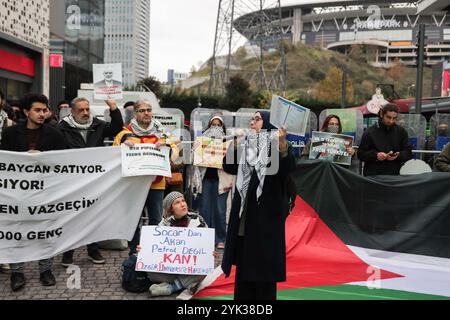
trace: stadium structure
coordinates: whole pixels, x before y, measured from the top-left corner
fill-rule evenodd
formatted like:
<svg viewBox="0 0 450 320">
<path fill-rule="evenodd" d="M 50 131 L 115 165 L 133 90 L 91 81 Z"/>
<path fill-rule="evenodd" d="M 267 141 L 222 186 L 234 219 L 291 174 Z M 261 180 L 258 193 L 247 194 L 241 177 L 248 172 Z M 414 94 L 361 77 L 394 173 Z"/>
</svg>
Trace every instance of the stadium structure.
<svg viewBox="0 0 450 320">
<path fill-rule="evenodd" d="M 321 0 L 289 1 L 282 1 L 282 8 L 264 9 L 264 16 L 274 28 L 266 28 L 263 45 L 266 51 L 277 47 L 280 38 L 296 43 L 302 43 L 308 46 L 320 47 L 338 51 L 344 53 L 348 53 L 354 45 L 361 45 L 370 62 L 376 66 L 388 66 L 398 61 L 406 65 L 417 65 L 417 35 L 420 23 L 426 25 L 426 33 L 425 64 L 431 65 L 450 59 L 450 6 L 448 0 L 399 1 Z M 255 11 L 241 16 L 234 21 L 234 27 L 254 45 L 260 45 L 260 26 L 261 12 Z"/>
</svg>

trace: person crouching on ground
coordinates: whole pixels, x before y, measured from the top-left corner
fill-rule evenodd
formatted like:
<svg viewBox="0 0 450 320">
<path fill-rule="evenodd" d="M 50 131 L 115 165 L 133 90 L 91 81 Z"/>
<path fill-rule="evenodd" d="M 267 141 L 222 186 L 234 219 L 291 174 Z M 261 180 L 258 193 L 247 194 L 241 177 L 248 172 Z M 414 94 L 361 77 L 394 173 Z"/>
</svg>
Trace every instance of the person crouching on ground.
<svg viewBox="0 0 450 320">
<path fill-rule="evenodd" d="M 203 218 L 199 215 L 188 211 L 188 206 L 185 200 L 184 195 L 178 192 L 173 192 L 166 196 L 163 202 L 164 216 L 159 226 L 166 227 L 197 228 L 208 228 L 208 227 Z M 183 275 L 173 274 L 151 273 L 148 273 L 149 281 L 158 283 L 150 286 L 149 292 L 152 297 L 163 296 L 169 296 L 185 289 L 189 290 L 190 294 L 195 294 L 200 283 L 207 276 L 199 275 Z M 138 253 L 145 248 L 146 244 L 141 244 L 137 248 Z"/>
</svg>

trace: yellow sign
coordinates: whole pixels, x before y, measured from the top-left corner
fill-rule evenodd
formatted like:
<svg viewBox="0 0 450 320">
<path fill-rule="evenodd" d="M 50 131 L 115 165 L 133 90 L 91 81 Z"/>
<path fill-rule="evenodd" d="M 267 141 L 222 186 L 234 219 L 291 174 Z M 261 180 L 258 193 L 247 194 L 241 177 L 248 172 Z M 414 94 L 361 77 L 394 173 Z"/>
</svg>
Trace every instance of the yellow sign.
<svg viewBox="0 0 450 320">
<path fill-rule="evenodd" d="M 202 167 L 222 169 L 223 159 L 225 156 L 228 148 L 232 141 L 225 142 L 221 139 L 216 139 L 205 137 L 200 137 L 195 140 L 194 146 L 194 165 Z"/>
</svg>

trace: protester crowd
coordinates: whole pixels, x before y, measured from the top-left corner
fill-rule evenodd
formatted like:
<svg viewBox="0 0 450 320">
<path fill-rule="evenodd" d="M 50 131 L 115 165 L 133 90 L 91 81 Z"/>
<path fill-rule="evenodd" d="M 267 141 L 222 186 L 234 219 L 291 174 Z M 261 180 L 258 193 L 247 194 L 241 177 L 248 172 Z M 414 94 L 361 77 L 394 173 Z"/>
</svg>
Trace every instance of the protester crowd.
<svg viewBox="0 0 450 320">
<path fill-rule="evenodd" d="M 215 229 L 215 249 L 224 251 L 222 267 L 228 277 L 234 264 L 237 268 L 236 277 L 235 298 L 239 300 L 262 299 L 276 299 L 276 284 L 286 279 L 284 223 L 292 201 L 286 182 L 288 176 L 295 168 L 295 159 L 292 146 L 287 140 L 287 128 L 275 128 L 270 123 L 270 113 L 257 111 L 252 117 L 248 128 L 235 136 L 221 168 L 193 166 L 191 184 L 174 192 L 169 192 L 172 186 L 180 184 L 163 177 L 157 177 L 151 184 L 142 214 L 148 216 L 148 225 L 192 228 L 207 227 Z M 123 107 L 125 118 L 115 100 L 110 99 L 105 102 L 108 107 L 110 123 L 93 117 L 88 99 L 77 98 L 70 102 L 62 101 L 52 109 L 47 98 L 41 94 L 27 94 L 18 102 L 7 104 L 4 94 L 0 91 L 0 150 L 37 153 L 58 150 L 103 147 L 106 138 L 114 137 L 114 146 L 126 145 L 132 147 L 136 144 L 144 143 L 170 147 L 171 153 L 170 158 L 173 172 L 181 172 L 176 160 L 182 156 L 179 142 L 153 116 L 153 107 L 148 100 L 129 102 Z M 398 175 L 402 165 L 413 157 L 407 130 L 395 123 L 400 111 L 395 105 L 388 104 L 380 112 L 378 122 L 364 132 L 359 148 L 348 147 L 347 151 L 351 157 L 357 157 L 364 162 L 364 176 Z M 149 274 L 149 278 L 153 284 L 148 288 L 151 296 L 163 296 L 186 290 L 194 293 L 203 277 Z M 222 114 L 212 114 L 201 135 L 205 137 L 227 141 L 227 129 Z M 19 291 L 25 287 L 24 263 L 1 265 L 2 270 L 11 272 L 10 284 L 12 291 Z M 52 272 L 53 258 L 39 261 L 40 281 L 45 286 L 53 286 L 57 283 Z M 342 133 L 341 118 L 331 114 L 324 122 L 321 131 L 336 134 Z M 450 172 L 450 143 L 436 159 L 436 170 Z M 95 264 L 106 263 L 97 243 L 87 245 L 88 259 Z M 133 257 L 147 244 L 139 244 L 141 225 L 137 225 L 133 238 L 129 243 L 129 256 Z M 73 264 L 73 251 L 64 252 L 61 263 L 65 268 Z M 279 161 L 279 171 L 269 174 L 274 149 Z M 301 157 L 308 158 L 312 143 L 308 143 Z M 189 211 L 188 204 L 197 202 L 198 212 Z M 231 209 L 226 207 L 231 193 L 233 197 Z M 227 161 L 229 154 L 234 161 Z M 231 212 L 228 220 L 226 212 Z"/>
</svg>

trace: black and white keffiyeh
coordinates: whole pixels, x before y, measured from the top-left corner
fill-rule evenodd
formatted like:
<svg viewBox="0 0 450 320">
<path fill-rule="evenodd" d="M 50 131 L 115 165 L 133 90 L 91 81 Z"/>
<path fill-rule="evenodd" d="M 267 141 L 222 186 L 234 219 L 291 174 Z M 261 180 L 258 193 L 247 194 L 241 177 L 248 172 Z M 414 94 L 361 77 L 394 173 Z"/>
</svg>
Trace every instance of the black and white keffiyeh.
<svg viewBox="0 0 450 320">
<path fill-rule="evenodd" d="M 4 124 L 6 124 L 8 120 L 8 116 L 6 112 L 2 110 L 0 110 L 0 139 L 1 141 L 1 136 L 3 128 L 7 125 Z"/>
<path fill-rule="evenodd" d="M 153 135 L 160 137 L 167 135 L 161 123 L 155 119 L 152 119 L 151 123 L 147 129 L 140 127 L 136 119 L 132 119 L 130 123 L 133 132 L 136 136 L 143 137 Z"/>
<path fill-rule="evenodd" d="M 91 127 L 93 123 L 94 119 L 93 115 L 91 113 L 89 119 L 87 123 L 85 124 L 81 124 L 76 121 L 72 114 L 70 114 L 63 119 L 69 126 L 78 130 L 86 143 L 87 141 L 88 131 Z"/>
<path fill-rule="evenodd" d="M 236 187 L 241 197 L 241 207 L 240 216 L 242 215 L 252 174 L 256 170 L 259 180 L 259 184 L 256 195 L 258 201 L 262 194 L 267 169 L 271 162 L 270 156 L 272 140 L 277 137 L 276 132 L 272 131 L 265 131 L 258 133 L 251 131 L 246 138 L 244 147 L 244 151 L 242 154 L 237 178 Z"/>
</svg>

